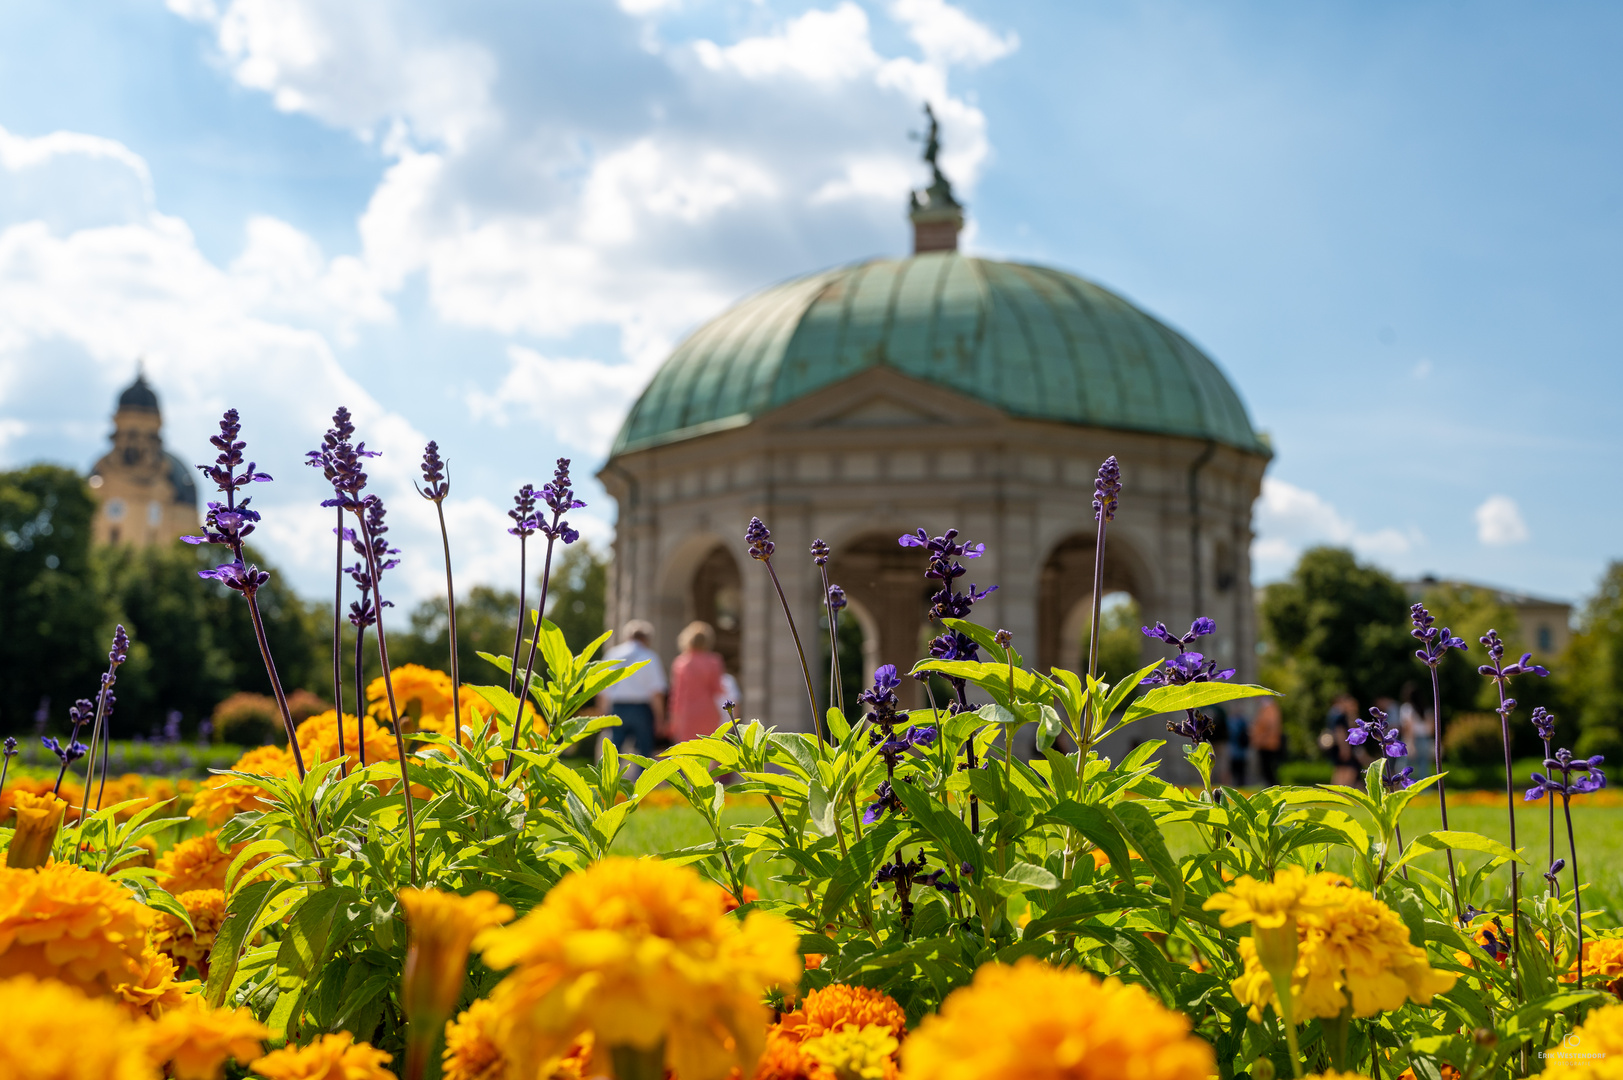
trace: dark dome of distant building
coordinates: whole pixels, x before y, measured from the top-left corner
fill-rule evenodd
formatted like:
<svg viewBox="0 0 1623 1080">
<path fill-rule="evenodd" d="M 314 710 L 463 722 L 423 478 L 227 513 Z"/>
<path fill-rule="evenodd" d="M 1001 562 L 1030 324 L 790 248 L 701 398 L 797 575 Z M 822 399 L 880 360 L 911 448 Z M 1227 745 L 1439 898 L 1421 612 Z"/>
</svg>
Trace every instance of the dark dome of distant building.
<svg viewBox="0 0 1623 1080">
<path fill-rule="evenodd" d="M 121 393 L 118 402 L 118 408 L 137 408 L 158 411 L 159 405 L 157 396 L 146 380 L 143 372 L 138 374 L 134 382 Z"/>
<path fill-rule="evenodd" d="M 748 298 L 697 330 L 673 352 L 630 412 L 615 443 L 615 455 L 746 424 L 755 417 L 869 368 L 884 367 L 959 392 L 1021 418 L 1213 440 L 1242 450 L 1269 455 L 1237 392 L 1215 363 L 1181 334 L 1112 292 L 1072 274 L 1038 266 L 970 257 L 949 250 L 862 262 L 780 284 Z"/>
</svg>

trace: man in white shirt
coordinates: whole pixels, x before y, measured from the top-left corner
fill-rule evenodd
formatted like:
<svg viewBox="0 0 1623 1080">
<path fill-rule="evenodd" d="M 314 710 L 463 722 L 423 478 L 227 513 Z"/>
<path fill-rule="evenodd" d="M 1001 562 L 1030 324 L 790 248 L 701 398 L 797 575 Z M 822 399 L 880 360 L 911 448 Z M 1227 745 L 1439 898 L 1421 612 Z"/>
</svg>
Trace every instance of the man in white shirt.
<svg viewBox="0 0 1623 1080">
<path fill-rule="evenodd" d="M 625 624 L 621 632 L 621 641 L 606 652 L 605 659 L 623 661 L 629 665 L 646 660 L 646 666 L 606 690 L 601 696 L 606 712 L 621 717 L 620 744 L 623 748 L 628 740 L 630 752 L 652 757 L 655 752 L 655 731 L 663 727 L 666 694 L 668 683 L 660 658 L 650 645 L 655 628 L 647 621 L 635 619 Z M 610 731 L 605 731 L 604 738 L 610 737 Z"/>
</svg>

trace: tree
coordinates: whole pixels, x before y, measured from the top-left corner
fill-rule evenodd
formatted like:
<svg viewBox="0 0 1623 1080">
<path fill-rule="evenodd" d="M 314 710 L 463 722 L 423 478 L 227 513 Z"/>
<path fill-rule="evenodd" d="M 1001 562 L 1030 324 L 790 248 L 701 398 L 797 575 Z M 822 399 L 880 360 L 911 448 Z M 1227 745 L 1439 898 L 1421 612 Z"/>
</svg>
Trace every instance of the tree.
<svg viewBox="0 0 1623 1080">
<path fill-rule="evenodd" d="M 511 655 L 519 611 L 518 593 L 478 584 L 459 597 L 457 606 L 459 667 L 463 684 L 507 684 L 507 675 L 477 655 L 482 651 L 498 656 Z M 415 663 L 443 671 L 449 671 L 449 633 L 446 600 L 442 595 L 420 603 L 410 614 L 410 632 L 390 634 L 391 664 Z M 375 664 L 375 650 L 369 650 L 368 667 Z"/>
<path fill-rule="evenodd" d="M 98 671 L 105 667 L 112 627 L 106 605 L 96 583 L 90 544 L 95 502 L 83 479 L 70 469 L 43 464 L 0 474 L 0 672 L 0 727 L 15 731 L 48 702 L 48 712 L 61 717 L 76 698 L 94 696 Z"/>
<path fill-rule="evenodd" d="M 549 590 L 547 616 L 563 633 L 572 650 L 577 652 L 601 634 L 605 630 L 607 574 L 608 564 L 586 541 L 567 547 L 553 566 Z"/>
<path fill-rule="evenodd" d="M 1266 652 L 1263 680 L 1286 694 L 1281 704 L 1299 750 L 1311 744 L 1335 696 L 1348 692 L 1365 708 L 1380 696 L 1394 696 L 1417 675 L 1409 630 L 1409 603 L 1399 583 L 1378 568 L 1358 563 L 1351 551 L 1321 546 L 1304 552 L 1289 580 L 1266 587 L 1260 607 Z"/>
<path fill-rule="evenodd" d="M 1586 756 L 1601 754 L 1614 755 L 1623 749 L 1623 733 L 1620 729 L 1620 716 L 1623 712 L 1623 562 L 1614 561 L 1609 565 L 1594 596 L 1585 604 L 1578 630 L 1563 657 L 1562 673 L 1577 712 L 1578 735 L 1576 753 Z"/>
</svg>

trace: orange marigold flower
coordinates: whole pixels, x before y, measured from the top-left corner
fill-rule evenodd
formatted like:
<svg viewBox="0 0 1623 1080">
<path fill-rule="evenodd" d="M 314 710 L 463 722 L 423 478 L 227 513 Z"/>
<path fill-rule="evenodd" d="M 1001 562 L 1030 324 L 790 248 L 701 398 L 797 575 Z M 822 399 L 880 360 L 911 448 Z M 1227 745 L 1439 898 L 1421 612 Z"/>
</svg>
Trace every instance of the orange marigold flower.
<svg viewBox="0 0 1623 1080">
<path fill-rule="evenodd" d="M 0 1040 L 0 1075 L 17 1080 L 158 1080 L 159 1072 L 149 1060 L 140 1027 L 114 1004 L 98 997 L 89 997 L 63 982 L 21 975 L 0 980 L 0 1016 L 5 1017 L 5 1035 Z"/>
<path fill-rule="evenodd" d="M 116 985 L 113 989 L 114 994 L 124 1002 L 127 1009 L 135 1016 L 158 1017 L 166 1011 L 189 1003 L 200 986 L 199 980 L 180 980 L 174 961 L 149 942 L 144 948 L 134 977 L 127 982 Z"/>
<path fill-rule="evenodd" d="M 802 1041 L 850 1027 L 880 1026 L 899 1039 L 906 1033 L 905 1013 L 896 1001 L 880 991 L 864 987 L 835 984 L 808 993 L 800 1009 L 783 1017 L 779 1025 L 783 1036 L 793 1041 Z"/>
<path fill-rule="evenodd" d="M 730 913 L 738 909 L 741 905 L 738 898 L 729 890 L 718 886 L 721 896 L 721 904 L 723 913 Z M 761 898 L 758 890 L 750 886 L 742 886 L 743 903 L 752 903 L 757 901 Z"/>
<path fill-rule="evenodd" d="M 452 1021 L 446 1024 L 442 1075 L 445 1080 L 505 1080 L 507 1062 L 495 1040 L 493 1032 L 497 1013 L 487 998 L 474 1001 Z"/>
<path fill-rule="evenodd" d="M 1582 951 L 1583 965 L 1583 975 L 1587 985 L 1603 987 L 1615 996 L 1623 997 L 1623 938 L 1592 938 L 1584 941 Z M 1578 975 L 1578 966 L 1575 961 L 1562 978 L 1562 982 L 1576 982 Z"/>
<path fill-rule="evenodd" d="M 307 1046 L 274 1051 L 252 1062 L 249 1068 L 264 1080 L 398 1080 L 394 1073 L 383 1066 L 393 1059 L 389 1053 L 378 1050 L 365 1042 L 355 1042 L 351 1032 L 324 1035 Z"/>
<path fill-rule="evenodd" d="M 262 1055 L 262 1041 L 270 1036 L 270 1029 L 255 1019 L 249 1009 L 209 1009 L 197 998 L 186 1006 L 166 1011 L 147 1031 L 148 1057 L 158 1066 L 167 1066 L 167 1074 L 178 1080 L 220 1080 L 227 1058 L 245 1063 Z"/>
<path fill-rule="evenodd" d="M 208 958 L 225 915 L 225 896 L 221 889 L 183 891 L 176 898 L 185 909 L 191 922 L 190 930 L 177 916 L 163 912 L 158 912 L 158 920 L 152 939 L 156 948 L 172 958 L 182 971 L 189 965 L 196 965 L 201 975 L 206 975 Z"/>
<path fill-rule="evenodd" d="M 339 756 L 335 710 L 328 710 L 304 720 L 295 731 L 307 767 L 322 761 L 336 760 Z M 398 748 L 392 733 L 368 717 L 361 724 L 361 733 L 364 738 L 367 764 L 398 760 Z M 343 730 L 346 767 L 352 769 L 360 767 L 360 756 L 357 744 L 357 722 L 354 716 L 345 713 Z"/>
<path fill-rule="evenodd" d="M 220 830 L 214 829 L 203 834 L 181 841 L 160 857 L 156 865 L 158 885 L 175 895 L 190 891 L 216 889 L 224 891 L 226 873 L 233 860 L 247 846 L 248 840 L 236 844 L 228 852 L 219 847 Z M 250 860 L 235 884 L 240 887 L 255 878 L 250 869 L 264 860 L 264 855 Z"/>
<path fill-rule="evenodd" d="M 398 894 L 411 933 L 402 978 L 401 1005 L 407 1019 L 407 1075 L 421 1075 L 421 1067 L 426 1061 L 441 1026 L 453 1012 L 465 980 L 468 951 L 476 934 L 511 920 L 515 912 L 492 892 L 482 891 L 465 896 L 443 891 L 405 888 Z"/>
<path fill-rule="evenodd" d="M 1204 1080 L 1217 1072 L 1212 1046 L 1192 1034 L 1188 1017 L 1168 1009 L 1142 988 L 1073 969 L 1057 969 L 1026 957 L 1013 966 L 992 963 L 979 968 L 971 985 L 950 993 L 937 1014 L 926 1018 L 902 1046 L 903 1074 L 909 1080 L 1118 1080 Z"/>
<path fill-rule="evenodd" d="M 55 863 L 34 870 L 0 868 L 0 978 L 22 974 L 55 978 L 92 993 L 104 994 L 142 972 L 143 947 L 155 918 L 153 911 L 137 903 L 128 890 L 105 876 L 64 863 Z"/>
<path fill-rule="evenodd" d="M 189 816 L 203 819 L 212 827 L 217 827 L 238 813 L 268 809 L 268 804 L 260 797 L 263 789 L 227 775 L 217 775 L 209 778 L 197 793 L 188 812 Z M 248 750 L 232 767 L 233 771 L 271 777 L 287 777 L 296 774 L 296 765 L 290 752 L 282 746 L 268 745 Z"/>
<path fill-rule="evenodd" d="M 1442 1062 L 1439 1066 L 1441 1080 L 1461 1080 L 1462 1075 L 1456 1067 Z M 1399 1074 L 1398 1080 L 1418 1080 L 1415 1070 L 1411 1067 Z"/>
<path fill-rule="evenodd" d="M 7 850 L 6 865 L 13 868 L 24 869 L 42 866 L 49 860 L 54 842 L 68 806 L 65 801 L 49 793 L 37 795 L 22 791 L 14 795 L 15 831 Z"/>
<path fill-rule="evenodd" d="M 769 1032 L 765 1050 L 755 1070 L 752 1080 L 814 1080 L 812 1074 L 817 1065 L 801 1053 L 801 1043 L 798 1039 L 786 1037 L 779 1026 L 774 1026 Z"/>
</svg>

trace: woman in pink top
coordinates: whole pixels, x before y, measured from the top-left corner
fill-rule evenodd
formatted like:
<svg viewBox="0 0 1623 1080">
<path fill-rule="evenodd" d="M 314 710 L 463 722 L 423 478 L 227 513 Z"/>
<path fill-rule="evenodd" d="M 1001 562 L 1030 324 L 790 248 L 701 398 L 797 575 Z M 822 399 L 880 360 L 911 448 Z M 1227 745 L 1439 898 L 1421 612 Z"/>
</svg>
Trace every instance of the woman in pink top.
<svg viewBox="0 0 1623 1080">
<path fill-rule="evenodd" d="M 672 663 L 670 673 L 670 695 L 667 710 L 667 737 L 675 742 L 710 734 L 719 726 L 723 717 L 717 702 L 723 695 L 724 664 L 721 656 L 710 649 L 715 633 L 708 623 L 696 621 L 689 624 L 677 638 L 681 653 Z"/>
</svg>

